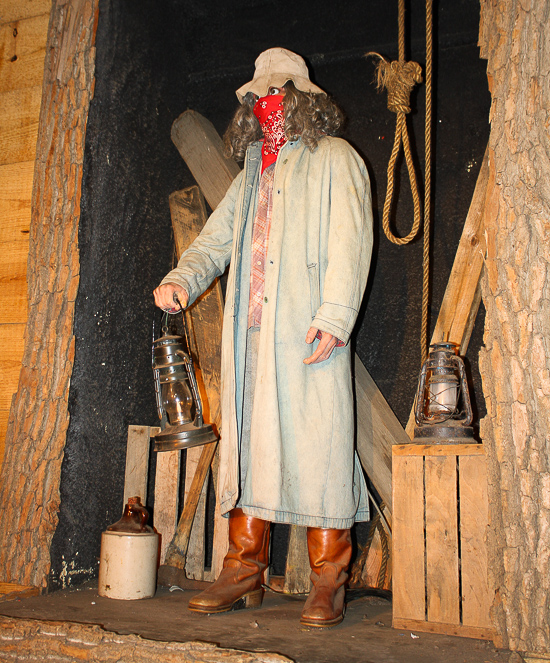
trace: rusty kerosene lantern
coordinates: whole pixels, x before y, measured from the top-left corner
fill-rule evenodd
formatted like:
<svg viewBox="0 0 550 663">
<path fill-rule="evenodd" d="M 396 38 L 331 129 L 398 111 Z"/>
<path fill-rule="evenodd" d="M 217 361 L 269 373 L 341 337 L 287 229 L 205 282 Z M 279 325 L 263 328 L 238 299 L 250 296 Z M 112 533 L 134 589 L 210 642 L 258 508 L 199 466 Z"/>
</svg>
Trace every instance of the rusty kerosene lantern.
<svg viewBox="0 0 550 663">
<path fill-rule="evenodd" d="M 154 438 L 156 451 L 171 451 L 177 449 L 184 449 L 217 441 L 217 437 L 211 425 L 204 423 L 202 405 L 192 361 L 188 352 L 184 350 L 183 337 L 169 334 L 167 325 L 163 324 L 161 337 L 152 342 L 152 365 L 154 376 L 157 408 L 161 424 L 161 430 Z M 187 336 L 185 319 L 181 308 L 184 330 Z"/>
<path fill-rule="evenodd" d="M 431 344 L 431 351 L 422 368 L 416 396 L 414 442 L 422 444 L 460 444 L 475 443 L 471 425 L 473 416 L 463 359 L 457 354 L 458 346 L 452 342 Z"/>
</svg>

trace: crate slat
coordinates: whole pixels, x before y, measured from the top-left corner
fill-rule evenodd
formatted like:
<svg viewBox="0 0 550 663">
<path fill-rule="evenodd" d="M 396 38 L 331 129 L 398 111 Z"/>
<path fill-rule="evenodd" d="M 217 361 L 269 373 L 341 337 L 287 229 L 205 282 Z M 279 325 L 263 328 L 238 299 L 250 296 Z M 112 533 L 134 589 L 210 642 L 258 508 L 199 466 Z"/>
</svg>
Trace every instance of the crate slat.
<svg viewBox="0 0 550 663">
<path fill-rule="evenodd" d="M 425 579 L 424 556 L 424 509 L 423 486 L 423 458 L 419 456 L 395 456 L 393 460 L 393 539 L 392 543 L 393 561 L 393 610 L 394 618 L 405 618 L 421 620 L 425 619 Z"/>
<path fill-rule="evenodd" d="M 426 544 L 426 557 L 427 617 L 429 622 L 460 623 L 458 560 L 457 492 L 457 469 L 456 456 L 430 456 L 425 458 Z"/>
<path fill-rule="evenodd" d="M 487 477 L 486 460 L 463 456 L 459 459 L 460 475 L 460 517 L 463 619 L 463 625 L 491 627 L 488 585 L 488 570 L 486 544 L 486 528 L 482 525 L 488 521 Z"/>
</svg>

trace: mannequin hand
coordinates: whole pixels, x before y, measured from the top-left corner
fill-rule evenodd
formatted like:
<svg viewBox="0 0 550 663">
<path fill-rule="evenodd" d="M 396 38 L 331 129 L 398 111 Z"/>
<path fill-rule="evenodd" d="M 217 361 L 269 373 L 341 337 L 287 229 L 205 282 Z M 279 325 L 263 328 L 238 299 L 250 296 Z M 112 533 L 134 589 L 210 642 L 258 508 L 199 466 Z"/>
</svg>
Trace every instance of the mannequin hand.
<svg viewBox="0 0 550 663">
<path fill-rule="evenodd" d="M 328 359 L 337 343 L 338 339 L 330 333 L 321 331 L 321 339 L 317 348 L 314 353 L 303 361 L 304 364 L 308 364 L 319 363 Z M 306 336 L 306 343 L 311 344 L 315 339 L 318 332 L 318 329 L 311 327 Z"/>
<path fill-rule="evenodd" d="M 156 305 L 163 310 L 172 313 L 177 313 L 179 309 L 173 295 L 177 294 L 182 307 L 184 310 L 186 308 L 189 298 L 188 294 L 184 288 L 174 283 L 167 283 L 156 288 L 153 292 Z"/>
</svg>

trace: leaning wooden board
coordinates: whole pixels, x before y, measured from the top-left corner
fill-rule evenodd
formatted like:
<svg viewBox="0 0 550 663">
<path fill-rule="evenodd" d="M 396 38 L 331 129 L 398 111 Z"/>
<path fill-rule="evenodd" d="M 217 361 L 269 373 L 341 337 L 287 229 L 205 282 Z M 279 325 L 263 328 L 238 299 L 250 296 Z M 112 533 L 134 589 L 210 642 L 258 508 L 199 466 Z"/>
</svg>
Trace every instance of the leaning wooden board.
<svg viewBox="0 0 550 663">
<path fill-rule="evenodd" d="M 203 404 L 205 421 L 213 422 L 219 434 L 222 429 L 220 399 L 221 361 L 221 336 L 223 317 L 223 296 L 219 279 L 216 280 L 189 308 L 186 315 L 197 356 L 197 379 Z M 199 580 L 216 578 L 220 571 L 228 544 L 228 522 L 216 509 L 214 528 L 214 544 L 211 571 L 207 578 L 204 574 L 204 542 L 206 499 L 206 485 L 204 483 L 192 530 L 186 568 L 187 577 Z M 177 254 L 179 258 L 201 231 L 207 219 L 207 214 L 203 198 L 198 188 L 194 187 L 172 193 L 170 197 L 170 207 Z M 198 468 L 202 447 L 186 450 L 188 465 L 186 474 L 187 494 L 194 474 L 191 467 Z"/>
</svg>

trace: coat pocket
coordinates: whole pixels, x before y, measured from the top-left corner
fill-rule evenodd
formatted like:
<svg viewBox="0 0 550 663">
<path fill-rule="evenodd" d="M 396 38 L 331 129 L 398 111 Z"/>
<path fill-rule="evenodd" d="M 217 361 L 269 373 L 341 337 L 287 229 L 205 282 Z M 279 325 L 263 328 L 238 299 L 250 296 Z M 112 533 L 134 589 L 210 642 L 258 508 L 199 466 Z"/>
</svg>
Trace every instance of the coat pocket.
<svg viewBox="0 0 550 663">
<path fill-rule="evenodd" d="M 318 267 L 316 263 L 312 263 L 307 266 L 309 279 L 310 291 L 311 319 L 315 317 L 320 306 L 320 288 L 318 271 Z"/>
</svg>

